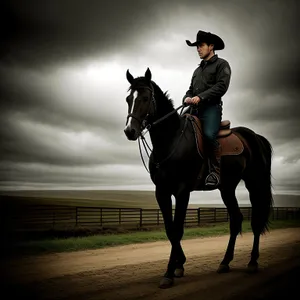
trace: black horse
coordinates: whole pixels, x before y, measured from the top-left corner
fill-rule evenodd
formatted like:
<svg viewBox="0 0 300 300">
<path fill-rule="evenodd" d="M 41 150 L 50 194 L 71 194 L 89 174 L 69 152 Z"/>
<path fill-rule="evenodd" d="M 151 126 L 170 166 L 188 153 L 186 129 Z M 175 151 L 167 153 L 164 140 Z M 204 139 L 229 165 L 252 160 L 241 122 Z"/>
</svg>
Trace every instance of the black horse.
<svg viewBox="0 0 300 300">
<path fill-rule="evenodd" d="M 207 162 L 205 151 L 201 151 L 201 124 L 189 113 L 180 114 L 174 107 L 172 101 L 151 78 L 151 72 L 148 67 L 144 77 L 134 78 L 127 69 L 126 77 L 130 84 L 130 93 L 127 97 L 128 111 L 126 126 L 124 131 L 128 139 L 134 141 L 141 137 L 143 131 L 146 127 L 149 131 L 153 149 L 149 161 L 149 167 L 151 179 L 155 185 L 155 195 L 164 219 L 166 233 L 171 245 L 171 251 L 167 270 L 160 283 L 161 288 L 170 287 L 174 281 L 174 277 L 183 277 L 186 258 L 180 243 L 184 233 L 184 223 L 191 191 L 206 190 L 203 181 L 207 173 Z M 273 203 L 271 180 L 271 169 L 272 147 L 266 138 L 245 127 L 230 128 L 227 123 L 227 130 L 222 130 L 220 123 L 220 133 L 218 138 L 225 150 L 221 158 L 221 182 L 218 187 L 223 201 L 227 208 L 230 218 L 230 238 L 225 255 L 218 268 L 219 273 L 229 272 L 229 264 L 233 259 L 237 235 L 241 233 L 243 216 L 239 208 L 235 193 L 236 187 L 242 179 L 248 191 L 252 207 L 251 224 L 254 236 L 251 258 L 248 264 L 248 270 L 253 272 L 258 269 L 259 247 L 260 235 L 269 229 L 269 216 Z M 172 214 L 172 194 L 176 200 L 174 220 Z"/>
</svg>

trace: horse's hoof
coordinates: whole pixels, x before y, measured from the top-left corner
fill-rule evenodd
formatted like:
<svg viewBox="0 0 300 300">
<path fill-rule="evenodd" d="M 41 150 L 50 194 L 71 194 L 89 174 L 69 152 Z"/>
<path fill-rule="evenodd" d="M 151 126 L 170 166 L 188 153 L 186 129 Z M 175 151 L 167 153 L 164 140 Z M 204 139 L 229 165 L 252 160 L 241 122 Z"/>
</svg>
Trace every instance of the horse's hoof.
<svg viewBox="0 0 300 300">
<path fill-rule="evenodd" d="M 180 278 L 184 276 L 184 269 L 182 268 L 179 268 L 175 269 L 174 275 L 176 278 Z"/>
<path fill-rule="evenodd" d="M 230 269 L 229 265 L 220 264 L 219 269 L 218 267 L 217 273 L 227 273 L 231 270 Z"/>
<path fill-rule="evenodd" d="M 247 274 L 248 273 L 252 274 L 258 272 L 258 264 L 248 264 L 247 270 Z"/>
<path fill-rule="evenodd" d="M 161 281 L 160 280 L 160 284 L 159 287 L 163 289 L 170 288 L 172 285 L 173 287 L 174 281 L 175 280 L 171 278 L 163 277 Z"/>
</svg>

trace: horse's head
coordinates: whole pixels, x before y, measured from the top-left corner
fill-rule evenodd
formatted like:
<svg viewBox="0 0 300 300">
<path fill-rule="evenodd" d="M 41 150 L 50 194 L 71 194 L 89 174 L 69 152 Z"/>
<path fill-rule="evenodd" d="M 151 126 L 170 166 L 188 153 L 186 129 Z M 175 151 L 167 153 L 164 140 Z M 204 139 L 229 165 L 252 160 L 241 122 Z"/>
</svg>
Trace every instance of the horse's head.
<svg viewBox="0 0 300 300">
<path fill-rule="evenodd" d="M 128 112 L 126 124 L 124 131 L 126 135 L 129 140 L 136 140 L 140 136 L 141 132 L 145 127 L 147 125 L 149 116 L 153 114 L 155 102 L 154 101 L 154 91 L 153 86 L 151 82 L 151 72 L 148 67 L 146 71 L 144 77 L 140 77 L 134 78 L 127 69 L 126 77 L 131 86 L 130 87 L 130 93 L 126 99 L 128 106 Z"/>
</svg>

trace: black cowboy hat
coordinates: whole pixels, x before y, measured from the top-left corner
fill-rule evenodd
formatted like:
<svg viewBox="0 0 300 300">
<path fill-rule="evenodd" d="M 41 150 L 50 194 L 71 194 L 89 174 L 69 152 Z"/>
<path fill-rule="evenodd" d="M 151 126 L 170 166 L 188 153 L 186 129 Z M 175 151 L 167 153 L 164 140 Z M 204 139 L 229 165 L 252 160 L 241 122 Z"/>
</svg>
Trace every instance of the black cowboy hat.
<svg viewBox="0 0 300 300">
<path fill-rule="evenodd" d="M 214 50 L 221 50 L 225 48 L 225 45 L 223 41 L 220 37 L 215 34 L 212 34 L 212 33 L 199 30 L 196 37 L 196 41 L 193 43 L 192 43 L 188 40 L 186 40 L 187 45 L 190 46 L 197 46 L 197 44 L 204 42 L 208 44 L 214 44 Z"/>
</svg>

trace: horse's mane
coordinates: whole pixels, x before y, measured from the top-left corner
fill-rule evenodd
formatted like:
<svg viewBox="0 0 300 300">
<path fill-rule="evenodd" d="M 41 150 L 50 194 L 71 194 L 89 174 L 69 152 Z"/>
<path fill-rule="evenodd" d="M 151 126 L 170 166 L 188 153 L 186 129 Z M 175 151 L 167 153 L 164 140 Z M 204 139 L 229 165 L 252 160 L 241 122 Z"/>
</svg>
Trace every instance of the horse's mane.
<svg viewBox="0 0 300 300">
<path fill-rule="evenodd" d="M 170 97 L 168 93 L 168 91 L 164 92 L 161 89 L 155 82 L 151 80 L 151 83 L 154 89 L 155 97 L 157 103 L 163 111 L 167 110 L 171 110 L 174 109 L 174 103 L 172 99 Z M 132 90 L 136 90 L 138 87 L 143 86 L 148 86 L 148 83 L 145 77 L 136 77 L 132 85 L 129 87 L 128 91 Z"/>
</svg>

